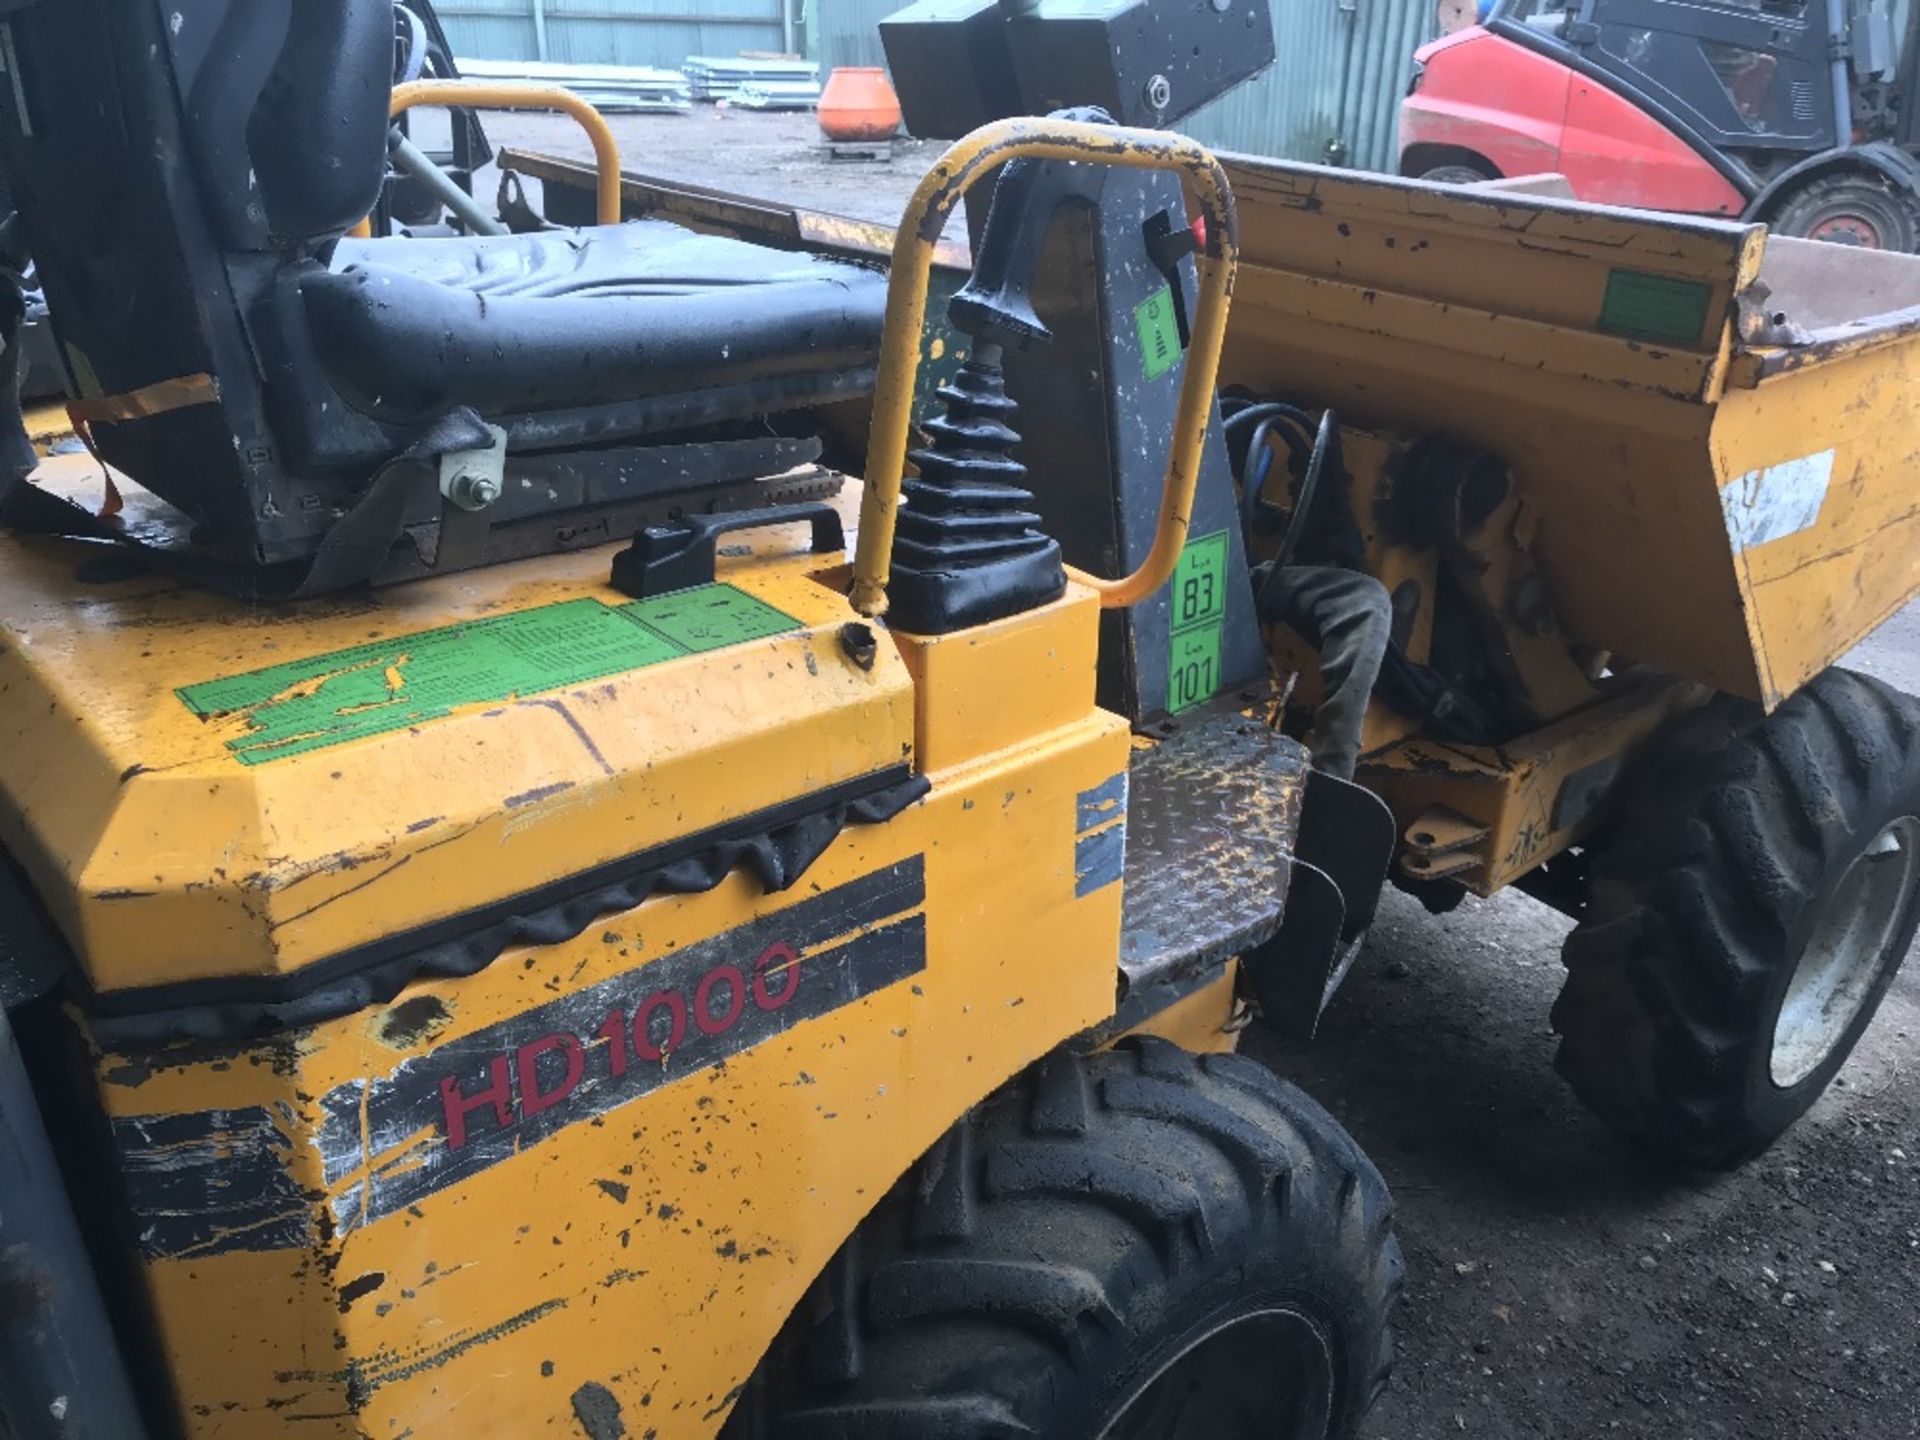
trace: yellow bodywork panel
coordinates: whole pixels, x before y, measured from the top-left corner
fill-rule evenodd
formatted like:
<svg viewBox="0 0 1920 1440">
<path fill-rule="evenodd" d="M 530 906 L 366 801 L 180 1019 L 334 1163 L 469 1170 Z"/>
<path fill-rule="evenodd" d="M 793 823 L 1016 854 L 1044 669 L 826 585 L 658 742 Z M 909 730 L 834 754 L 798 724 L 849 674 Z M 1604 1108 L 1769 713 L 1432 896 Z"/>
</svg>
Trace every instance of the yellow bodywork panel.
<svg viewBox="0 0 1920 1440">
<path fill-rule="evenodd" d="M 1836 257 L 1818 262 L 1755 226 L 1606 209 L 1535 197 L 1485 195 L 1267 161 L 1233 159 L 1228 167 L 1242 216 L 1241 273 L 1221 376 L 1256 393 L 1336 408 L 1348 423 L 1443 435 L 1494 452 L 1510 465 L 1552 609 L 1573 640 L 1772 706 L 1846 651 L 1920 587 L 1920 511 L 1909 498 L 1918 442 L 1910 422 L 1920 311 L 1920 257 Z M 1812 330 L 1778 333 L 1770 314 L 1808 315 Z"/>
<path fill-rule="evenodd" d="M 49 455 L 56 444 L 72 435 L 72 424 L 64 402 L 41 402 L 24 405 L 23 419 L 28 438 L 37 453 L 43 456 Z"/>
<path fill-rule="evenodd" d="M 843 655 L 834 631 L 850 615 L 840 597 L 811 579 L 808 555 L 752 567 L 713 592 L 637 604 L 606 586 L 607 552 L 595 550 L 289 609 L 249 607 L 181 583 L 154 577 L 78 587 L 73 549 L 7 539 L 0 571 L 4 774 L 0 827 L 72 940 L 96 989 L 288 971 L 351 947 L 503 899 L 646 848 L 903 763 L 911 755 L 914 699 L 908 670 L 890 647 L 865 671 Z M 712 653 L 691 647 L 733 634 L 753 637 Z"/>
<path fill-rule="evenodd" d="M 1771 707 L 1854 647 L 1920 589 L 1920 499 L 1912 478 L 1920 473 L 1920 428 L 1913 423 L 1914 396 L 1920 395 L 1920 323 L 1871 343 L 1833 343 L 1823 354 L 1765 368 L 1748 388 L 1730 388 L 1718 407 L 1711 436 L 1712 457 L 1731 538 L 1762 699 Z"/>
<path fill-rule="evenodd" d="M 154 578 L 85 583 L 102 547 L 13 537 L 0 540 L 0 667 L 8 698 L 0 770 L 8 835 L 99 992 L 89 1030 L 140 1261 L 186 1433 L 199 1437 L 470 1435 L 572 1434 L 617 1415 L 627 1435 L 711 1436 L 798 1298 L 863 1216 L 964 1110 L 1056 1045 L 1113 1014 L 1122 885 L 1076 882 L 1076 835 L 1090 796 L 1113 793 L 1130 755 L 1125 723 L 1093 705 L 1097 597 L 1075 583 L 1060 602 L 981 630 L 979 646 L 862 628 L 816 556 L 765 540 L 721 563 L 717 585 L 640 603 L 607 588 L 608 548 L 267 611 Z M 250 1041 L 236 1003 L 287 986 L 319 1017 Z M 154 1006 L 223 1037 L 163 1043 L 142 1028 Z M 644 883 L 616 871 L 634 856 L 655 856 Z M 1006 725 L 980 694 L 989 669 Z"/>
<path fill-rule="evenodd" d="M 1116 1038 L 1150 1035 L 1166 1040 L 1194 1054 L 1230 1053 L 1237 1047 L 1239 1030 L 1251 1018 L 1238 994 L 1240 968 L 1237 960 L 1224 965 L 1219 975 Z"/>
</svg>

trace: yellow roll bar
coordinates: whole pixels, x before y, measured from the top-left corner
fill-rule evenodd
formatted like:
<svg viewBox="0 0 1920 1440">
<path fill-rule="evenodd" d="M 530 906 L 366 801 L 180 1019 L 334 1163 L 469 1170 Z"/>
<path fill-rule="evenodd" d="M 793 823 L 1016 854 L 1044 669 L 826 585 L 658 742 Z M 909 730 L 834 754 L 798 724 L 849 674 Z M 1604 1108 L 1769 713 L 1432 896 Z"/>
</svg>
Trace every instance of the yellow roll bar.
<svg viewBox="0 0 1920 1440">
<path fill-rule="evenodd" d="M 1154 543 L 1138 570 L 1113 581 L 1086 576 L 1106 609 L 1129 606 L 1148 596 L 1171 577 L 1184 547 L 1212 404 L 1238 254 L 1237 223 L 1232 194 L 1219 163 L 1204 147 L 1179 135 L 1052 119 L 1016 118 L 989 123 L 955 143 L 927 174 L 910 200 L 894 242 L 888 300 L 873 408 L 858 542 L 850 599 L 857 612 L 871 617 L 884 614 L 933 254 L 945 222 L 962 196 L 977 180 L 1008 159 L 1033 158 L 1177 172 L 1198 200 L 1205 223 L 1205 242 L 1199 260 L 1198 301 Z"/>
<path fill-rule="evenodd" d="M 618 224 L 622 221 L 621 167 L 617 141 L 603 116 L 582 97 L 561 88 L 531 84 L 438 79 L 424 79 L 393 87 L 389 115 L 396 117 L 414 106 L 427 105 L 500 110 L 550 110 L 570 114 L 586 131 L 596 156 L 596 208 L 598 224 Z M 363 238 L 370 232 L 364 218 L 352 233 Z"/>
</svg>

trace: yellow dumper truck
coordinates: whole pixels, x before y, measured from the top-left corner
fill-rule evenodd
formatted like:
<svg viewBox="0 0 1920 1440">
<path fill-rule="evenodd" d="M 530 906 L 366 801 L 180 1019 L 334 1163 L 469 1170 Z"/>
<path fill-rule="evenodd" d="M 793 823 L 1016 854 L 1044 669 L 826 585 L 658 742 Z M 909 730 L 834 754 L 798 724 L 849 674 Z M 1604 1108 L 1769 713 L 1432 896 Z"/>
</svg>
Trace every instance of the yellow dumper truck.
<svg viewBox="0 0 1920 1440">
<path fill-rule="evenodd" d="M 1248 46 L 1242 9 L 1213 7 L 1146 61 L 1085 18 L 1026 36 L 1035 110 L 1074 55 L 1104 57 L 1108 113 L 994 121 L 954 146 L 914 196 L 883 274 L 851 230 L 794 225 L 767 236 L 711 194 L 638 216 L 603 143 L 591 226 L 383 234 L 393 113 L 419 101 L 417 49 L 383 0 L 329 6 L 40 0 L 0 17 L 0 157 L 62 348 L 76 429 L 102 464 L 37 459 L 16 434 L 0 489 L 0 892 L 10 924 L 0 974 L 0 1419 L 11 1436 L 1160 1437 L 1353 1436 L 1387 1376 L 1401 1261 L 1379 1173 L 1312 1099 L 1231 1051 L 1248 1018 L 1309 1030 L 1358 954 L 1387 876 L 1437 906 L 1518 883 L 1581 917 L 1557 1018 L 1573 1083 L 1628 1132 L 1693 1160 L 1737 1161 L 1790 1124 L 1843 1061 L 1914 933 L 1915 705 L 1830 663 L 1913 592 L 1911 260 L 1771 245 L 1761 232 L 1215 157 L 1161 130 L 1196 94 L 1193 55 Z M 928 279 L 944 225 L 971 191 L 971 273 Z M 582 106 L 546 92 L 461 89 L 443 74 L 445 103 Z M 994 107 L 950 85 L 948 119 Z"/>
</svg>

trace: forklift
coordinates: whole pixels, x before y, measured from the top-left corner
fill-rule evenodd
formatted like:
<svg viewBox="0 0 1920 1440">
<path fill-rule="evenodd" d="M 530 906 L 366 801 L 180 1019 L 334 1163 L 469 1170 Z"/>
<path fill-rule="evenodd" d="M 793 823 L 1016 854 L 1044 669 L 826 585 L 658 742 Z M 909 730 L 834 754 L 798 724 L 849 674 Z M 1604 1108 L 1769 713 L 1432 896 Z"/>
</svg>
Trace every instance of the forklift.
<svg viewBox="0 0 1920 1440">
<path fill-rule="evenodd" d="M 1481 24 L 1460 30 L 1419 50 L 1400 120 L 1400 173 L 1445 183 L 1471 183 L 1551 172 L 1563 175 L 1577 198 L 1595 203 L 1739 218 L 1766 224 L 1777 234 L 1909 253 L 1920 246 L 1919 11 L 1886 5 L 1848 0 L 1499 0 Z"/>
<path fill-rule="evenodd" d="M 0 1428 L 9 1438 L 401 1436 L 1352 1437 L 1387 1378 L 1402 1264 L 1381 1176 L 1326 1110 L 1235 1050 L 1250 955 L 1317 1016 L 1341 936 L 1286 899 L 1297 875 L 1344 876 L 1356 915 L 1378 896 L 1393 840 L 1385 808 L 1264 722 L 1268 688 L 1217 409 L 1216 378 L 1239 242 L 1231 191 L 1212 155 L 1158 127 L 1273 57 L 1264 4 L 1115 8 L 1047 27 L 1091 110 L 987 124 L 936 165 L 903 224 L 892 270 L 644 221 L 505 233 L 350 235 L 381 202 L 397 112 L 418 99 L 590 110 L 564 94 L 408 77 L 389 0 L 25 0 L 0 14 L 0 154 L 89 454 L 40 464 L 12 422 L 0 490 L 0 907 Z M 967 350 L 906 458 L 931 248 L 969 191 L 981 230 L 972 277 L 946 308 Z M 1052 420 L 1011 378 L 1048 348 L 1118 357 L 1055 392 L 1090 433 L 1117 415 L 1137 444 L 1031 465 L 1021 438 Z M 1035 314 L 1037 239 L 1067 206 L 1103 248 L 1073 316 Z M 859 491 L 820 463 L 848 412 L 872 415 Z M 618 196 L 618 154 L 602 150 L 601 191 Z M 1083 512 L 1064 545 L 1042 514 Z M 1058 97 L 1015 88 L 1023 115 Z"/>
</svg>

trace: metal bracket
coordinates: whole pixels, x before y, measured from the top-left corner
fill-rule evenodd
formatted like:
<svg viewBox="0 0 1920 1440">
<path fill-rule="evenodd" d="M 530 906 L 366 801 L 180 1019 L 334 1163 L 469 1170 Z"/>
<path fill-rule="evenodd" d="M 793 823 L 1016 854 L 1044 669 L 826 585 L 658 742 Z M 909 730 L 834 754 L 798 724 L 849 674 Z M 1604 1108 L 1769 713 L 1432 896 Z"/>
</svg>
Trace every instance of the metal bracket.
<svg viewBox="0 0 1920 1440">
<path fill-rule="evenodd" d="M 506 431 L 498 425 L 485 424 L 493 443 L 488 447 L 442 453 L 439 459 L 439 489 L 449 504 L 463 511 L 476 512 L 490 507 L 503 494 L 507 444 Z"/>
<path fill-rule="evenodd" d="M 1400 861 L 1400 872 L 1416 880 L 1433 880 L 1458 876 L 1486 865 L 1489 859 L 1482 848 L 1491 837 L 1492 829 L 1444 805 L 1435 805 L 1422 812 L 1407 829 Z"/>
<path fill-rule="evenodd" d="M 1266 1023 L 1297 1038 L 1311 1039 L 1329 1001 L 1349 971 L 1372 924 L 1396 841 L 1392 814 L 1378 797 L 1362 787 L 1316 770 L 1310 773 L 1294 852 L 1285 913 L 1279 933 L 1242 957 L 1243 971 Z"/>
</svg>

